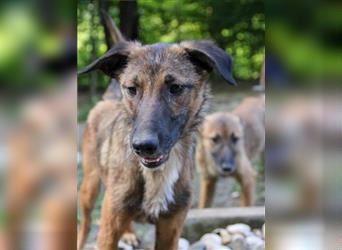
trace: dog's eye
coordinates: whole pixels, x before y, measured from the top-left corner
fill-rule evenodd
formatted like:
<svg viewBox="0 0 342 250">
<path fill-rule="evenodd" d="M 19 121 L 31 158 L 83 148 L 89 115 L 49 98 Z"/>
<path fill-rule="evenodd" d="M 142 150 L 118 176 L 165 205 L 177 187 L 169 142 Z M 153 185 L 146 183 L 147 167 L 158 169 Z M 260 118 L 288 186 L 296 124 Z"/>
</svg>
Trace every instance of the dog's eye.
<svg viewBox="0 0 342 250">
<path fill-rule="evenodd" d="M 211 139 L 213 143 L 218 143 L 220 140 L 220 136 L 217 135 L 211 138 Z"/>
<path fill-rule="evenodd" d="M 137 88 L 135 87 L 127 87 L 127 91 L 129 95 L 134 96 L 135 96 L 137 92 Z"/>
<path fill-rule="evenodd" d="M 239 140 L 239 137 L 238 137 L 234 134 L 232 134 L 231 136 L 231 140 L 234 144 L 235 143 Z"/>
<path fill-rule="evenodd" d="M 173 95 L 178 95 L 182 93 L 184 89 L 184 87 L 180 85 L 176 84 L 171 84 L 169 88 L 169 92 Z"/>
</svg>

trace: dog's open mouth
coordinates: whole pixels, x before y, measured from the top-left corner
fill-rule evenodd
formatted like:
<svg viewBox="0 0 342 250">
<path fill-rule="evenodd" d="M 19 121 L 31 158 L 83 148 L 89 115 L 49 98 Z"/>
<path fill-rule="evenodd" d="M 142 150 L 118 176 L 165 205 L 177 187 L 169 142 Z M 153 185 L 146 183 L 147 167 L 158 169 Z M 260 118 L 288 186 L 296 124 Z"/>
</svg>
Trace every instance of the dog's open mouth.
<svg viewBox="0 0 342 250">
<path fill-rule="evenodd" d="M 166 155 L 162 155 L 154 157 L 141 157 L 140 161 L 142 165 L 148 168 L 155 168 L 161 165 L 162 164 L 168 159 L 168 155 L 164 154 Z"/>
</svg>

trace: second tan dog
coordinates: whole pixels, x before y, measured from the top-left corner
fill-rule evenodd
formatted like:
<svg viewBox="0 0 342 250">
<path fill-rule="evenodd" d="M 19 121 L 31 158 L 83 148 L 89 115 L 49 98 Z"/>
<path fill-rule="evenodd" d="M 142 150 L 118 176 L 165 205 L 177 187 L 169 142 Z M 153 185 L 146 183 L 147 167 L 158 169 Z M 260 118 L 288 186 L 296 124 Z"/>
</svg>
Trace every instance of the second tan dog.
<svg viewBox="0 0 342 250">
<path fill-rule="evenodd" d="M 240 183 L 242 192 L 241 197 L 241 206 L 251 206 L 253 203 L 256 184 L 256 172 L 251 163 L 264 149 L 265 141 L 265 124 L 264 120 L 265 114 L 265 102 L 264 95 L 260 97 L 247 97 L 232 113 L 224 112 L 218 112 L 207 116 L 202 126 L 196 152 L 197 165 L 201 175 L 201 186 L 199 204 L 200 208 L 210 207 L 212 201 L 215 189 L 215 185 L 218 177 L 225 176 L 232 176 Z"/>
</svg>

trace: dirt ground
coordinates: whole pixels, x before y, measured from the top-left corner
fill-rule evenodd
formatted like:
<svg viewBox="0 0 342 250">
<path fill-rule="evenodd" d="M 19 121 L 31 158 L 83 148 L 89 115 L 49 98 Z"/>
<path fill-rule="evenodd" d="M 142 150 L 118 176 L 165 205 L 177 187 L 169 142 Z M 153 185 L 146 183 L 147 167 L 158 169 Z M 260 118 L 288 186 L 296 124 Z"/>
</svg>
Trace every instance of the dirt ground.
<svg viewBox="0 0 342 250">
<path fill-rule="evenodd" d="M 250 86 L 244 87 L 246 89 L 241 92 L 241 89 L 236 87 L 231 87 L 221 84 L 212 89 L 212 96 L 210 108 L 210 112 L 221 111 L 231 111 L 244 97 L 252 95 L 257 95 L 257 93 L 251 91 Z M 213 203 L 213 207 L 226 207 L 239 206 L 239 187 L 233 178 L 223 178 L 218 181 L 215 195 Z M 264 205 L 265 190 L 263 169 L 265 168 L 260 161 L 253 164 L 258 172 L 257 194 L 256 205 Z M 147 248 L 152 244 L 154 236 L 154 227 L 150 225 L 145 225 L 135 224 L 136 232 L 139 238 L 146 243 L 143 245 Z M 99 213 L 102 196 L 101 194 L 92 215 L 94 224 L 88 240 L 87 250 L 94 249 L 97 230 L 98 230 L 98 223 Z M 193 203 L 192 207 L 196 208 L 198 203 L 199 183 L 199 178 L 198 173 L 196 173 L 193 185 Z M 78 184 L 80 184 L 82 177 L 82 171 L 80 165 L 78 168 Z M 79 138 L 81 138 L 82 132 L 84 127 L 84 123 L 79 123 Z"/>
</svg>

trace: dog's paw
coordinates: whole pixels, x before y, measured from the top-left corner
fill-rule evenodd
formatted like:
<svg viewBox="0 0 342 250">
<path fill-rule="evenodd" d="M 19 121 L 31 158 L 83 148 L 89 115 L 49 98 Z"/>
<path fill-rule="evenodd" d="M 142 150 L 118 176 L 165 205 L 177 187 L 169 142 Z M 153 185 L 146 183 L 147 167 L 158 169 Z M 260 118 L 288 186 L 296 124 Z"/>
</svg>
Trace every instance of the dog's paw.
<svg viewBox="0 0 342 250">
<path fill-rule="evenodd" d="M 125 232 L 122 237 L 121 240 L 127 244 L 134 247 L 138 247 L 139 243 L 139 241 L 137 237 L 134 233 L 129 232 Z"/>
</svg>

